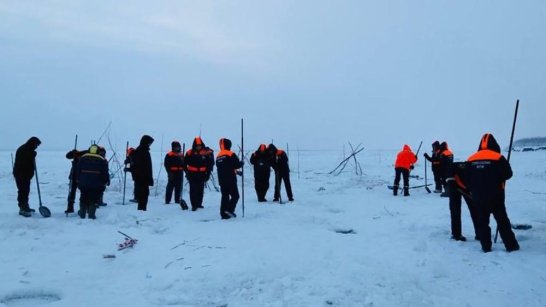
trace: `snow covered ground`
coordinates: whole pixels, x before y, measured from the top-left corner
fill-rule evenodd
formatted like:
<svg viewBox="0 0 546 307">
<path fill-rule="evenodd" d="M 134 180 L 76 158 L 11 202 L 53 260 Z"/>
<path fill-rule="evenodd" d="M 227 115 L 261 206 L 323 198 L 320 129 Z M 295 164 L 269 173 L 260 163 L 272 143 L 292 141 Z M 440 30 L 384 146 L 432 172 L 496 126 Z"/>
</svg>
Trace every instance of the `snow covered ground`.
<svg viewBox="0 0 546 307">
<path fill-rule="evenodd" d="M 297 154 L 291 152 L 292 177 L 296 202 L 291 204 L 256 203 L 251 173 L 247 167 L 246 198 L 246 217 L 225 221 L 219 219 L 219 192 L 206 191 L 204 210 L 196 212 L 181 211 L 178 205 L 163 205 L 164 179 L 160 182 L 159 196 L 152 194 L 147 212 L 137 212 L 134 204 L 122 206 L 119 183 L 115 179 L 104 197 L 108 205 L 97 210 L 97 220 L 82 220 L 77 216 L 65 217 L 69 163 L 60 152 L 39 152 L 38 160 L 43 202 L 52 212 L 52 218 L 44 219 L 37 212 L 31 219 L 17 216 L 16 189 L 10 173 L 10 152 L 0 154 L 0 306 L 323 306 L 546 306 L 546 156 L 544 152 L 514 153 L 511 160 L 515 175 L 507 184 L 507 211 L 513 223 L 530 223 L 532 230 L 515 230 L 522 251 L 506 253 L 502 244 L 495 244 L 493 253 L 482 254 L 478 241 L 473 241 L 473 231 L 467 209 L 463 206 L 463 232 L 470 240 L 466 242 L 450 241 L 448 201 L 421 189 L 412 191 L 411 198 L 393 197 L 386 186 L 392 182 L 394 151 L 364 151 L 358 156 L 365 173 L 363 177 L 357 177 L 351 164 L 341 176 L 326 175 L 341 159 L 340 152 L 302 152 L 299 179 L 297 172 Z M 117 244 L 124 241 L 118 229 L 139 240 L 135 248 L 117 252 Z M 31 196 L 31 207 L 38 208 L 34 181 Z M 159 164 L 157 152 L 153 156 L 155 172 Z M 423 176 L 423 164 L 413 172 Z M 459 154 L 455 158 L 466 158 L 469 153 Z M 412 184 L 424 183 L 413 178 Z M 111 254 L 115 259 L 102 258 Z"/>
</svg>

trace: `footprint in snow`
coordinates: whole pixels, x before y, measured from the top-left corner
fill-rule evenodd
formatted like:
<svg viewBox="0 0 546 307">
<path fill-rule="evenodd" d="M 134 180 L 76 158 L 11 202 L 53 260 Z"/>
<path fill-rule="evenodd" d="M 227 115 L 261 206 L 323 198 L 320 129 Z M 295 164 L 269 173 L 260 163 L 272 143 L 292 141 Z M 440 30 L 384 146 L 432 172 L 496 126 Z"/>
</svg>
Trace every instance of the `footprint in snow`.
<svg viewBox="0 0 546 307">
<path fill-rule="evenodd" d="M 3 304 L 7 306 L 35 306 L 59 301 L 62 299 L 60 295 L 56 293 L 39 290 L 22 290 L 10 294 L 3 297 L 0 301 Z"/>
</svg>

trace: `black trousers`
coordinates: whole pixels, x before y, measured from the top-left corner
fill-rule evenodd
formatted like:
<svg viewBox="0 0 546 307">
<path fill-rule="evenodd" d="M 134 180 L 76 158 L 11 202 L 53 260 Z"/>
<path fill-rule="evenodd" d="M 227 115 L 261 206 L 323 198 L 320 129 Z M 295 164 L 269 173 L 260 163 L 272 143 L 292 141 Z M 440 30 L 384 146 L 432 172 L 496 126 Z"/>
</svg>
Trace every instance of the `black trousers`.
<svg viewBox="0 0 546 307">
<path fill-rule="evenodd" d="M 204 179 L 198 178 L 188 178 L 189 186 L 190 201 L 191 203 L 192 209 L 196 209 L 203 206 L 202 205 L 204 197 L 205 182 Z"/>
<path fill-rule="evenodd" d="M 100 202 L 101 197 L 103 192 L 103 190 L 84 189 L 80 189 L 80 210 L 78 213 L 82 219 L 84 218 L 87 212 L 89 218 L 95 219 L 95 214 L 97 206 Z"/>
<path fill-rule="evenodd" d="M 260 201 L 264 201 L 268 190 L 270 185 L 269 182 L 270 178 L 270 174 L 255 174 L 255 188 L 258 200 Z"/>
<path fill-rule="evenodd" d="M 395 168 L 395 178 L 393 186 L 396 191 L 399 187 L 399 185 L 401 177 L 403 177 L 403 181 L 404 187 L 405 189 L 409 188 L 409 176 L 410 172 L 408 169 L 402 168 Z"/>
<path fill-rule="evenodd" d="M 31 181 L 31 179 L 27 179 L 15 178 L 18 191 L 18 195 L 17 199 L 20 210 L 29 210 L 29 205 L 28 205 L 30 189 Z"/>
<path fill-rule="evenodd" d="M 462 199 L 464 198 L 468 208 L 472 221 L 474 229 L 475 237 L 478 237 L 477 222 L 478 224 L 478 214 L 473 204 L 471 199 L 461 193 L 458 189 L 458 187 L 455 181 L 450 181 L 448 185 L 449 185 L 449 204 L 451 220 L 451 233 L 453 237 L 458 237 L 462 236 L 462 228 L 461 215 Z"/>
<path fill-rule="evenodd" d="M 149 194 L 149 186 L 147 181 L 139 182 L 141 181 L 135 181 L 135 195 L 138 205 L 137 209 L 139 210 L 146 211 L 147 209 L 148 200 Z"/>
<path fill-rule="evenodd" d="M 76 193 L 78 189 L 76 180 L 71 179 L 70 181 L 69 192 L 67 200 L 67 212 L 74 211 L 74 205 L 76 197 Z M 81 201 L 81 194 L 80 196 L 80 203 Z"/>
<path fill-rule="evenodd" d="M 434 166 L 433 164 L 432 169 L 435 185 L 435 190 L 439 190 L 441 191 L 442 189 L 441 174 L 439 166 Z"/>
<path fill-rule="evenodd" d="M 226 218 L 230 217 L 224 212 L 234 213 L 239 199 L 240 198 L 237 185 L 235 182 L 235 184 L 223 185 L 220 186 L 221 194 L 221 202 L 220 213 L 221 217 Z"/>
<path fill-rule="evenodd" d="M 520 247 L 511 228 L 511 223 L 507 215 L 504 200 L 503 198 L 494 204 L 480 203 L 476 203 L 476 206 L 478 214 L 478 235 L 483 250 L 490 250 L 492 245 L 491 234 L 491 229 L 489 225 L 490 215 L 492 214 L 496 221 L 499 229 L 499 233 L 507 250 L 514 250 Z"/>
<path fill-rule="evenodd" d="M 174 199 L 175 203 L 180 203 L 181 194 L 182 182 L 182 175 L 180 174 L 169 174 L 168 181 L 166 188 L 165 204 L 166 203 L 170 203 L 172 198 L 173 193 L 174 191 Z"/>
<path fill-rule="evenodd" d="M 280 187 L 282 182 L 284 182 L 285 187 L 288 198 L 291 200 L 293 199 L 293 195 L 291 186 L 290 177 L 290 173 L 288 172 L 282 172 L 277 171 L 276 173 L 275 171 L 275 184 L 274 199 L 279 199 L 280 197 Z"/>
</svg>

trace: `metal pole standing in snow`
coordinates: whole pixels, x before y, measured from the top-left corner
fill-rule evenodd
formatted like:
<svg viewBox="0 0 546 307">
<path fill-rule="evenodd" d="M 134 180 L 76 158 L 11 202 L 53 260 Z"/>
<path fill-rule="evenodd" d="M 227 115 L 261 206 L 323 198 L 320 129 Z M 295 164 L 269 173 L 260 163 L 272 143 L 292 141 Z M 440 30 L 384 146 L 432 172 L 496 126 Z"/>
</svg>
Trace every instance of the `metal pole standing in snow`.
<svg viewBox="0 0 546 307">
<path fill-rule="evenodd" d="M 126 152 L 126 159 L 124 162 L 124 167 L 123 172 L 124 170 L 123 187 L 123 192 L 122 205 L 125 205 L 126 186 L 126 181 L 127 173 L 126 169 L 127 167 L 126 163 L 125 163 L 128 157 L 128 152 L 129 144 L 128 140 L 126 144 L 126 149 L 125 154 Z"/>
<path fill-rule="evenodd" d="M 161 140 L 161 145 L 159 161 L 159 169 L 157 178 L 156 183 L 155 196 L 157 197 L 158 194 L 159 182 L 162 169 L 162 160 L 163 146 L 164 136 L 162 133 Z"/>
<path fill-rule="evenodd" d="M 243 165 L 241 170 L 242 174 L 241 173 L 242 181 L 242 217 L 245 217 L 245 202 L 244 175 L 244 165 Z M 244 164 L 244 121 L 242 117 L 241 120 L 241 160 Z"/>
<path fill-rule="evenodd" d="M 512 128 L 510 141 L 508 154 L 507 159 L 508 163 L 510 160 L 513 144 L 513 140 L 516 126 L 518 112 L 519 106 L 519 98 L 516 103 L 516 106 L 514 116 L 513 124 Z M 499 232 L 499 228 L 497 223 L 495 238 L 494 239 L 494 243 L 497 243 L 498 236 Z"/>
</svg>

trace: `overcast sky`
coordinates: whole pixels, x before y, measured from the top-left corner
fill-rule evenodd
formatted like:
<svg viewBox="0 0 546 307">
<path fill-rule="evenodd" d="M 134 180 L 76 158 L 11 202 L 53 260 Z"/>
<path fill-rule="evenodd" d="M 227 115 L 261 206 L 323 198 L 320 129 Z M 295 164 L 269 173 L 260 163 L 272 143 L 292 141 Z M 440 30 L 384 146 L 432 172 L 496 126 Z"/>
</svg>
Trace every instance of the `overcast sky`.
<svg viewBox="0 0 546 307">
<path fill-rule="evenodd" d="M 509 1 L 441 0 L 376 1 L 258 0 L 193 1 L 88 1 L 0 0 L 0 148 L 12 150 L 34 134 L 42 139 L 44 149 L 71 149 L 76 132 L 85 144 L 98 137 L 112 120 L 112 136 L 122 147 L 126 140 L 136 143 L 144 132 L 156 138 L 154 149 L 159 149 L 162 134 L 167 145 L 174 138 L 188 143 L 201 129 L 204 141 L 216 148 L 218 137 L 230 137 L 237 145 L 240 137 L 239 119 L 245 117 L 246 145 L 253 148 L 272 139 L 282 147 L 317 149 L 340 149 L 347 141 L 362 143 L 368 148 L 399 148 L 405 143 L 415 146 L 423 139 L 428 150 L 433 139 L 447 140 L 456 151 L 476 148 L 483 133 L 493 132 L 503 147 L 508 145 L 515 102 L 519 97 L 521 104 L 516 137 L 546 136 L 546 0 Z"/>
</svg>

